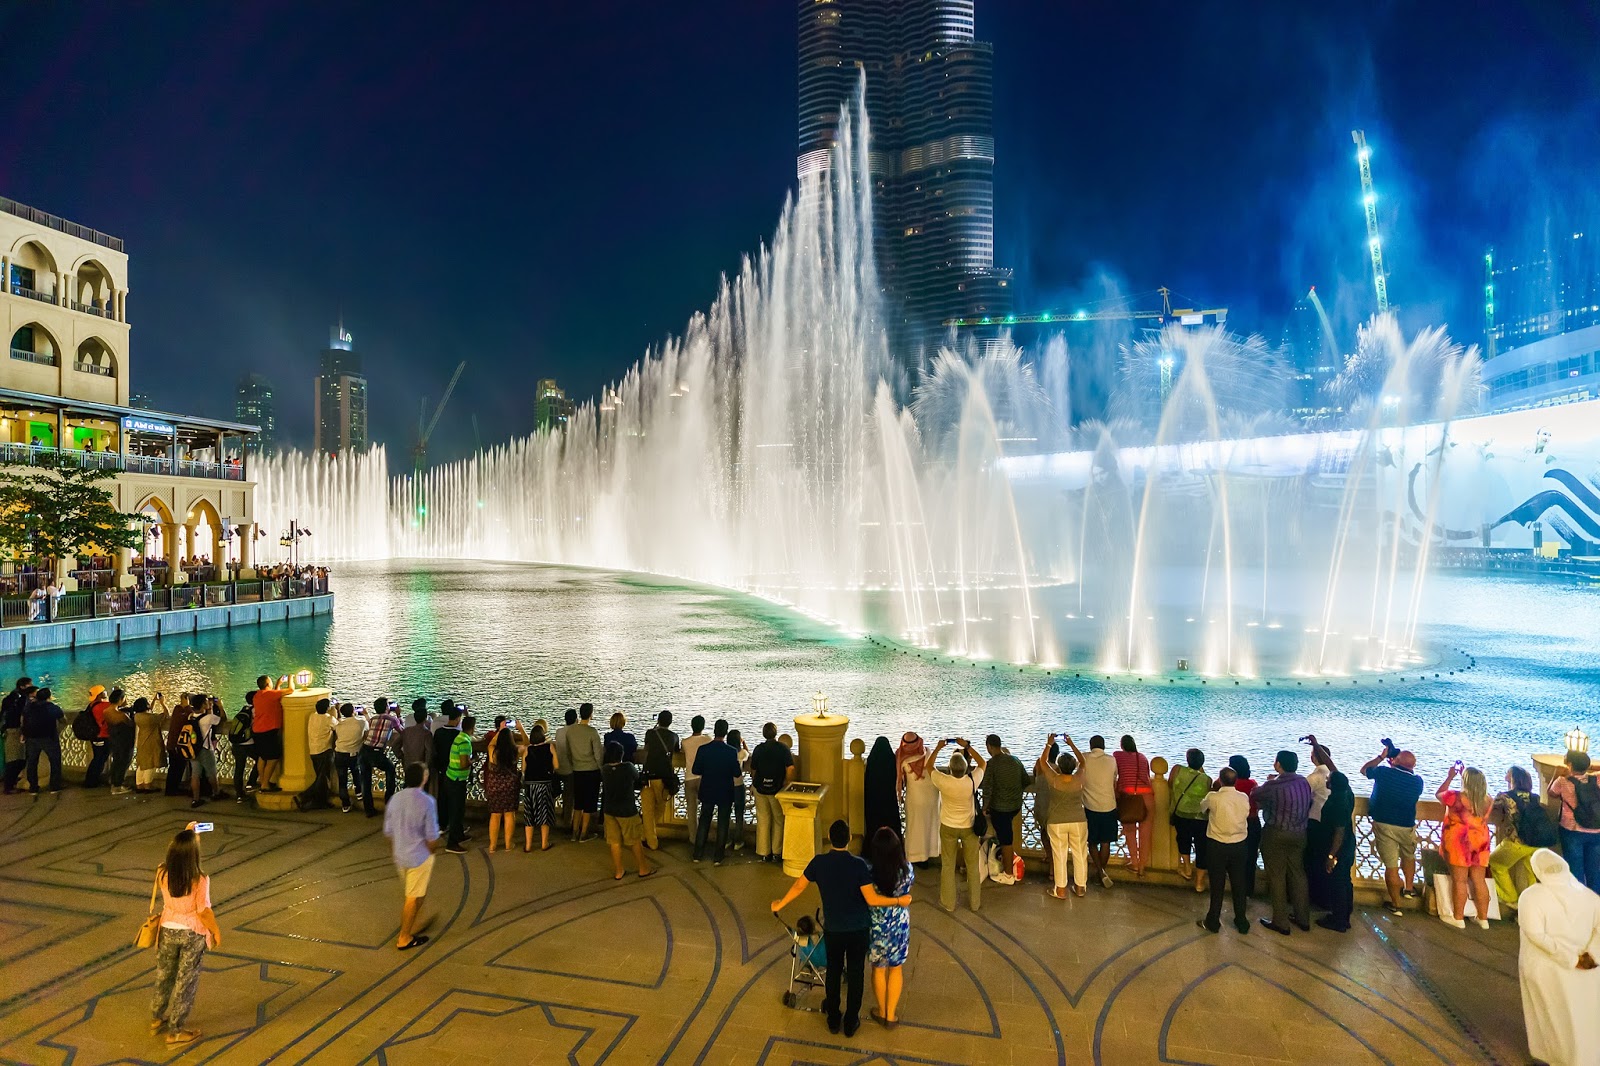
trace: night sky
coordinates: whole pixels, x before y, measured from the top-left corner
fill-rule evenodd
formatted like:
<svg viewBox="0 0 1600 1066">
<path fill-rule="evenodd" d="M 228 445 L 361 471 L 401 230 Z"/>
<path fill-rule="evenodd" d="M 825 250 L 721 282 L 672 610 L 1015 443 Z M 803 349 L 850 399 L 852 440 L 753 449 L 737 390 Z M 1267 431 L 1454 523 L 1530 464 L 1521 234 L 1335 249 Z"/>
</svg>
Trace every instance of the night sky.
<svg viewBox="0 0 1600 1066">
<path fill-rule="evenodd" d="M 230 416 L 238 373 L 264 371 L 278 384 L 280 420 L 291 441 L 308 441 L 315 359 L 340 311 L 367 365 L 375 436 L 404 449 L 422 396 L 437 398 L 457 361 L 469 364 L 434 443 L 436 458 L 469 450 L 475 413 L 488 443 L 531 428 L 533 380 L 551 375 L 585 398 L 713 298 L 718 278 L 771 232 L 795 171 L 795 9 L 791 0 L 546 4 L 6 4 L 0 14 L 10 88 L 0 146 L 0 193 L 125 238 L 132 260 L 133 387 L 167 409 Z M 1520 241 L 1547 218 L 1600 221 L 1600 10 L 1586 0 L 1535 3 L 1131 4 L 979 0 L 979 36 L 996 44 L 997 262 L 1017 268 L 1020 310 L 1073 307 L 1109 286 L 1134 294 L 1165 284 L 1205 305 L 1229 305 L 1236 328 L 1275 333 L 1294 298 L 1315 283 L 1344 330 L 1372 309 L 1350 129 L 1363 126 L 1372 145 L 1392 290 L 1409 324 L 1444 320 L 1463 341 L 1482 338 L 1478 290 L 1484 245 Z"/>
</svg>

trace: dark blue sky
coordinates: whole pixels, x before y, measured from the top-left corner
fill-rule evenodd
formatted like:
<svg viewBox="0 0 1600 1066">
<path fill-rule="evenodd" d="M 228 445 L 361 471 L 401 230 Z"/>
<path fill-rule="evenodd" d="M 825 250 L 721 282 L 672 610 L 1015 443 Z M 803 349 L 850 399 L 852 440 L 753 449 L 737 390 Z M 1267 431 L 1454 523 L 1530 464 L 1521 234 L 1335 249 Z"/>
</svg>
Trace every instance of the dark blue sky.
<svg viewBox="0 0 1600 1066">
<path fill-rule="evenodd" d="M 11 88 L 0 152 L 0 193 L 126 238 L 132 259 L 133 384 L 165 407 L 227 415 L 237 373 L 259 369 L 275 379 L 287 433 L 307 439 L 315 355 L 340 309 L 368 365 L 375 433 L 403 448 L 423 395 L 437 397 L 457 360 L 470 363 L 436 442 L 439 454 L 470 448 L 473 412 L 491 441 L 531 426 L 533 379 L 552 375 L 585 397 L 711 300 L 719 276 L 770 232 L 794 175 L 795 9 L 789 0 L 710 0 L 690 5 L 607 1 L 578 4 L 5 5 L 0 23 Z M 1167 285 L 1200 301 L 1232 306 L 1236 327 L 1269 330 L 1307 284 L 1317 284 L 1347 329 L 1371 304 L 1350 129 L 1364 126 L 1373 145 L 1394 299 L 1414 321 L 1447 321 L 1464 341 L 1481 337 L 1477 274 L 1484 244 L 1512 240 L 1551 213 L 1592 213 L 1600 164 L 1600 15 L 1591 3 L 1108 4 L 979 0 L 979 35 L 996 44 L 997 259 L 1016 268 L 1025 309 L 1070 306 L 1109 277 L 1127 292 Z"/>
</svg>

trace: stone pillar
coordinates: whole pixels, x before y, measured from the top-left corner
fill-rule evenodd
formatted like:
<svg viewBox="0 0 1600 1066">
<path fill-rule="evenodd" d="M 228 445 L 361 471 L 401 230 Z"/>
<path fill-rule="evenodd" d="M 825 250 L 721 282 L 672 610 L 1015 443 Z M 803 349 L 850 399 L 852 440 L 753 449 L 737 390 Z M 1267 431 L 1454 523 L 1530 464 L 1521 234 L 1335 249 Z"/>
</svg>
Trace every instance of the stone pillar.
<svg viewBox="0 0 1600 1066">
<path fill-rule="evenodd" d="M 1150 868 L 1177 871 L 1176 839 L 1170 816 L 1170 790 L 1166 778 L 1171 766 L 1164 757 L 1156 757 L 1150 762 L 1153 793 L 1150 797 L 1152 808 L 1151 845 Z"/>
<path fill-rule="evenodd" d="M 851 758 L 844 760 L 842 766 L 842 777 L 845 788 L 844 817 L 850 826 L 852 837 L 864 840 L 865 819 L 864 808 L 864 791 L 866 748 L 864 740 L 858 737 L 849 741 Z"/>
<path fill-rule="evenodd" d="M 308 751 L 307 719 L 315 710 L 316 702 L 332 696 L 328 689 L 310 688 L 287 692 L 283 698 L 283 716 L 282 739 L 284 755 L 279 784 L 281 791 L 273 793 L 261 792 L 256 793 L 257 806 L 265 809 L 281 811 L 295 810 L 294 796 L 309 788 L 313 780 L 313 770 Z"/>
<path fill-rule="evenodd" d="M 1550 786 L 1558 775 L 1559 768 L 1565 765 L 1565 753 L 1535 753 L 1530 756 L 1535 766 L 1538 776 L 1537 787 L 1539 797 L 1548 797 Z M 1544 804 L 1553 819 L 1559 817 L 1559 801 L 1552 801 L 1545 799 Z"/>
<path fill-rule="evenodd" d="M 841 714 L 829 714 L 823 717 L 812 712 L 794 718 L 799 740 L 798 781 L 828 786 L 818 814 L 820 832 L 825 835 L 832 822 L 845 816 L 846 789 L 843 777 L 844 738 L 849 724 L 849 717 Z"/>
<path fill-rule="evenodd" d="M 827 799 L 831 791 L 828 787 L 799 782 L 794 782 L 780 791 L 778 795 L 784 819 L 782 863 L 785 874 L 795 877 L 802 875 L 810 861 L 819 851 L 822 832 L 819 808 Z"/>
<path fill-rule="evenodd" d="M 115 569 L 113 586 L 117 588 L 127 588 L 134 584 L 136 580 L 132 574 L 132 559 L 135 552 L 130 548 L 119 548 L 116 553 L 114 565 Z"/>
<path fill-rule="evenodd" d="M 253 545 L 255 537 L 255 524 L 247 522 L 238 524 L 238 561 L 241 573 L 245 570 L 253 567 Z"/>
<path fill-rule="evenodd" d="M 182 527 L 173 522 L 163 522 L 161 526 L 162 534 L 161 538 L 163 557 L 168 565 L 167 573 L 170 582 L 176 583 L 182 579 L 182 572 L 177 563 L 177 557 L 181 550 L 181 541 L 179 531 Z"/>
<path fill-rule="evenodd" d="M 188 558 L 195 558 L 199 557 L 198 524 L 194 522 L 184 524 L 184 544 L 183 557 Z"/>
</svg>

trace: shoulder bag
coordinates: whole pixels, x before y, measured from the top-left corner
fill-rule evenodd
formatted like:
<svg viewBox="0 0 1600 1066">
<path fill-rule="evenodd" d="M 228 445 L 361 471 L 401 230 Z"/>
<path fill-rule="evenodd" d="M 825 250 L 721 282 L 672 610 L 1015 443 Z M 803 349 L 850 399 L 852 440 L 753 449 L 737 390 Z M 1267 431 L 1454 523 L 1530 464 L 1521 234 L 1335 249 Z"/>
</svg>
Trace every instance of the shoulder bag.
<svg viewBox="0 0 1600 1066">
<path fill-rule="evenodd" d="M 972 828 L 974 835 L 981 839 L 987 834 L 988 824 L 987 819 L 978 801 L 977 786 L 969 773 L 968 778 L 973 791 L 974 814 Z"/>
<path fill-rule="evenodd" d="M 159 888 L 159 869 L 153 884 L 149 908 L 149 913 L 139 928 L 134 943 L 135 948 L 144 949 L 156 946 L 160 924 L 160 913 L 156 911 L 156 901 Z"/>
</svg>

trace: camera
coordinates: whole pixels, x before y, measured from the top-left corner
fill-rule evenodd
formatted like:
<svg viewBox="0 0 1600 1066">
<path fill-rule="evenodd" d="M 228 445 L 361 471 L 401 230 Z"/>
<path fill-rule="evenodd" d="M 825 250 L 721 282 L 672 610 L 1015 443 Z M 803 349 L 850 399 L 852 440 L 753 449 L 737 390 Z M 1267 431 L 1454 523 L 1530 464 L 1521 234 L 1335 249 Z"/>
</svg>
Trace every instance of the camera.
<svg viewBox="0 0 1600 1066">
<path fill-rule="evenodd" d="M 194 832 L 199 833 L 205 833 L 213 831 L 215 825 L 211 822 L 201 822 L 196 824 Z"/>
<path fill-rule="evenodd" d="M 1381 740 L 1386 750 L 1386 757 L 1392 759 L 1396 757 L 1400 754 L 1400 749 L 1393 743 L 1392 739 L 1386 737 Z"/>
</svg>

